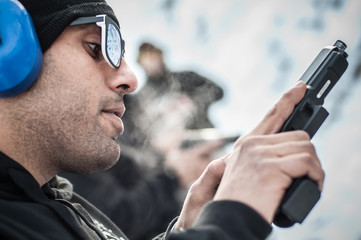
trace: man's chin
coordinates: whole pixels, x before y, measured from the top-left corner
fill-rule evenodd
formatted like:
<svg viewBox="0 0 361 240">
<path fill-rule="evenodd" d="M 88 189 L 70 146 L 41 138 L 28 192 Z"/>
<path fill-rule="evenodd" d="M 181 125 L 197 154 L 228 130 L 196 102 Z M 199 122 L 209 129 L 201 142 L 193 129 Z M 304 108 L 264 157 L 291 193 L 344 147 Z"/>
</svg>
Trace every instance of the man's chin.
<svg viewBox="0 0 361 240">
<path fill-rule="evenodd" d="M 102 161 L 99 161 L 94 167 L 90 168 L 88 168 L 88 172 L 85 173 L 87 174 L 91 174 L 100 172 L 105 171 L 111 168 L 118 162 L 119 158 L 119 156 L 116 158 L 106 159 L 102 159 Z"/>
<path fill-rule="evenodd" d="M 112 167 L 118 162 L 120 157 L 121 151 L 119 144 L 116 142 L 117 149 L 111 157 L 109 153 L 108 160 L 103 162 L 107 163 L 107 167 L 106 165 L 105 168 L 99 171 L 103 171 L 108 169 Z"/>
<path fill-rule="evenodd" d="M 104 152 L 105 153 L 96 160 L 94 159 L 95 162 L 94 163 L 92 168 L 90 168 L 88 169 L 92 171 L 89 173 L 95 173 L 107 170 L 114 166 L 118 161 L 120 157 L 120 154 L 121 150 L 119 144 L 115 141 L 113 142 L 115 142 L 111 149 L 108 148 L 108 150 Z"/>
</svg>

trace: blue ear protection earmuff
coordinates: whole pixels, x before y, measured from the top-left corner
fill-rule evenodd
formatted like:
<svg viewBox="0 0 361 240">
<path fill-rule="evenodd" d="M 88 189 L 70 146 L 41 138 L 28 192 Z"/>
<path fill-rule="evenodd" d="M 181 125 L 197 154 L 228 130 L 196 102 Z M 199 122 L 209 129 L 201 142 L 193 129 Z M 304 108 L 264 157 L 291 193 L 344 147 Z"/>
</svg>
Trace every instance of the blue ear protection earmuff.
<svg viewBox="0 0 361 240">
<path fill-rule="evenodd" d="M 42 63 L 42 52 L 34 26 L 30 16 L 18 0 L 0 0 L 0 96 L 1 98 L 14 96 L 24 91 L 34 83 L 40 71 Z"/>
</svg>

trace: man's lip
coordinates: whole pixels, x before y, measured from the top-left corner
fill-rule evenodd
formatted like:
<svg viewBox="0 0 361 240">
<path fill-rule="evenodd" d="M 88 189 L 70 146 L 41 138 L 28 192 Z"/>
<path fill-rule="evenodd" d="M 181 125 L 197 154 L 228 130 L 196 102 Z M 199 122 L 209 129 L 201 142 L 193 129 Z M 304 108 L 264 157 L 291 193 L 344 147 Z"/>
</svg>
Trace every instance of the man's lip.
<svg viewBox="0 0 361 240">
<path fill-rule="evenodd" d="M 124 105 L 120 107 L 109 107 L 105 108 L 101 111 L 115 128 L 115 129 L 117 132 L 117 137 L 123 133 L 124 129 L 123 121 L 122 121 L 121 117 L 124 115 L 125 109 Z"/>
<path fill-rule="evenodd" d="M 115 114 L 116 116 L 120 118 L 124 115 L 125 109 L 124 107 L 117 107 L 113 108 L 107 108 L 102 110 L 102 112 Z"/>
</svg>

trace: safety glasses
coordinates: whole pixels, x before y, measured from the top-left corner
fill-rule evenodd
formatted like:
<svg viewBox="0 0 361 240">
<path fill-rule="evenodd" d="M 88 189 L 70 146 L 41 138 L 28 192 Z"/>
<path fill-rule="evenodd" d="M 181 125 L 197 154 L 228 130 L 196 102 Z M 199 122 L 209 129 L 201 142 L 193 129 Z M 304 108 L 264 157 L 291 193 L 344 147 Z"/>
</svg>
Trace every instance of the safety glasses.
<svg viewBox="0 0 361 240">
<path fill-rule="evenodd" d="M 99 15 L 92 17 L 81 17 L 77 19 L 70 24 L 72 26 L 76 25 L 96 23 L 101 29 L 101 49 L 103 56 L 108 63 L 114 68 L 119 68 L 120 64 L 121 64 L 121 60 L 124 55 L 125 49 L 125 43 L 121 36 L 120 30 L 118 26 L 111 18 L 106 15 Z"/>
</svg>

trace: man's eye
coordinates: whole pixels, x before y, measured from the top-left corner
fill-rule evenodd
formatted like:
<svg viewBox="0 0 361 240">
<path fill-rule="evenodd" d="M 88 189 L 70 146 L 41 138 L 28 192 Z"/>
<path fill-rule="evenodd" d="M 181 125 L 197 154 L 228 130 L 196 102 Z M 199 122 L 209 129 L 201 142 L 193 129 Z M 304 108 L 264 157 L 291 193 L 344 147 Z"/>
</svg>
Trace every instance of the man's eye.
<svg viewBox="0 0 361 240">
<path fill-rule="evenodd" d="M 87 43 L 87 44 L 91 50 L 91 51 L 90 55 L 94 58 L 98 58 L 100 54 L 101 50 L 101 46 L 100 44 L 92 43 Z"/>
</svg>

